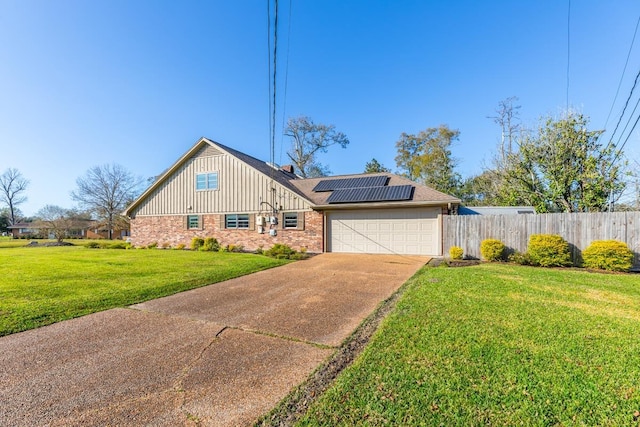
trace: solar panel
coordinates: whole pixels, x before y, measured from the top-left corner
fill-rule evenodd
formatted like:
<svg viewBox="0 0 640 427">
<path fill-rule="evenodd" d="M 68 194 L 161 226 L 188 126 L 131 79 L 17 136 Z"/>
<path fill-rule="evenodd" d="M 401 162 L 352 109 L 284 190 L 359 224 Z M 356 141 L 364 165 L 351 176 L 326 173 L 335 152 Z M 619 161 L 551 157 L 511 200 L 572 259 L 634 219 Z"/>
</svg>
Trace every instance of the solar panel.
<svg viewBox="0 0 640 427">
<path fill-rule="evenodd" d="M 389 179 L 387 176 L 371 176 L 369 177 L 343 178 L 319 181 L 312 191 L 316 192 L 324 192 L 342 189 L 374 187 L 379 187 L 386 186 Z"/>
<path fill-rule="evenodd" d="M 380 186 L 364 188 L 354 188 L 338 189 L 334 191 L 327 200 L 328 204 L 343 203 L 376 202 L 383 201 L 398 201 L 411 200 L 414 187 L 410 185 L 401 185 L 399 186 Z"/>
</svg>

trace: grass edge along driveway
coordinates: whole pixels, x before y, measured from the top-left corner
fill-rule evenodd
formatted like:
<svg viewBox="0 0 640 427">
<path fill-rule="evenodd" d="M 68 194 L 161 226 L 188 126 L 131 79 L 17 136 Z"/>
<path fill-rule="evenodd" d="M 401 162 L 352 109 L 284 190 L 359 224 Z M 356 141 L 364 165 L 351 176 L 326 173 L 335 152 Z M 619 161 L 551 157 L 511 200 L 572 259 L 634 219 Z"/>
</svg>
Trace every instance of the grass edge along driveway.
<svg viewBox="0 0 640 427">
<path fill-rule="evenodd" d="M 413 279 L 393 312 L 383 323 L 361 355 L 338 378 L 334 384 L 310 409 L 297 425 L 541 425 L 617 425 L 639 426 L 640 420 L 640 276 L 590 273 L 585 271 L 540 269 L 502 264 L 485 264 L 466 268 L 425 268 Z"/>
<path fill-rule="evenodd" d="M 283 264 L 287 262 L 253 254 L 200 252 L 171 250 L 115 250 L 93 249 L 74 246 L 70 247 L 33 247 L 0 249 L 0 265 L 4 266 L 0 279 L 0 336 L 22 331 L 112 308 L 126 306 L 137 303 L 237 277 Z"/>
</svg>

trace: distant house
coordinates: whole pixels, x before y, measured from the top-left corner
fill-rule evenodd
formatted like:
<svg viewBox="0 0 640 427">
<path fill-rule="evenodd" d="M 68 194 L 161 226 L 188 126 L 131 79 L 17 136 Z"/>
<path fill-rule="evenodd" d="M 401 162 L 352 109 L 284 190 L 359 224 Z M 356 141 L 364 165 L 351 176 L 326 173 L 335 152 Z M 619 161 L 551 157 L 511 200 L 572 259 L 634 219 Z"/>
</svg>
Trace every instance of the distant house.
<svg viewBox="0 0 640 427">
<path fill-rule="evenodd" d="M 442 216 L 456 210 L 461 200 L 390 173 L 363 174 L 304 179 L 297 176 L 291 166 L 277 167 L 206 138 L 201 138 L 124 211 L 130 219 L 131 242 L 138 247 L 153 243 L 173 245 L 189 244 L 194 237 L 215 237 L 224 245 L 241 245 L 248 250 L 271 246 L 276 243 L 286 244 L 298 250 L 304 248 L 311 252 L 395 253 L 402 254 L 442 255 Z"/>
<path fill-rule="evenodd" d="M 536 212 L 534 206 L 494 206 L 472 207 L 460 206 L 458 210 L 458 215 L 507 215 L 530 214 L 535 214 Z"/>
<path fill-rule="evenodd" d="M 13 238 L 33 238 L 42 237 L 42 231 L 37 225 L 33 223 L 20 222 L 8 226 L 7 228 Z"/>
<path fill-rule="evenodd" d="M 74 239 L 104 239 L 108 238 L 108 231 L 100 222 L 91 220 L 79 220 L 76 225 L 71 229 L 67 230 L 67 237 Z M 45 226 L 35 222 L 30 223 L 18 223 L 7 227 L 13 238 L 27 238 L 31 239 L 42 238 L 53 238 L 53 236 L 48 234 Z M 122 226 L 112 232 L 113 239 L 124 239 L 128 237 L 130 230 L 126 227 Z"/>
</svg>

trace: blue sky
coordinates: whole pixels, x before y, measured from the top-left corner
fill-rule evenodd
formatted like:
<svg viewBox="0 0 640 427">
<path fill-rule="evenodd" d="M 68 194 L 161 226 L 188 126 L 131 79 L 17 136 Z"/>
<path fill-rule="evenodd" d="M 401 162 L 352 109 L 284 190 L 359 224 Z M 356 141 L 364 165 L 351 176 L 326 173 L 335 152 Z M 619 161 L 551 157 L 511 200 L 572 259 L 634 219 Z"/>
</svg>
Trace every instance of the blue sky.
<svg viewBox="0 0 640 427">
<path fill-rule="evenodd" d="M 14 166 L 29 180 L 28 201 L 21 208 L 29 216 L 48 203 L 72 208 L 70 196 L 77 178 L 94 165 L 117 162 L 141 177 L 155 176 L 172 164 L 203 135 L 259 158 L 270 160 L 267 29 L 267 0 L 173 2 L 133 0 L 0 0 L 0 171 Z M 414 133 L 443 123 L 462 132 L 453 150 L 463 177 L 477 174 L 490 162 L 501 132 L 491 119 L 500 100 L 517 95 L 524 124 L 534 125 L 540 116 L 561 114 L 567 104 L 567 13 L 570 0 L 438 1 L 398 1 L 292 0 L 280 0 L 276 162 L 286 165 L 288 141 L 280 135 L 284 117 L 308 115 L 317 122 L 333 124 L 352 141 L 347 149 L 334 148 L 320 159 L 335 174 L 359 173 L 372 157 L 395 171 L 395 143 L 402 132 Z M 640 66 L 640 34 L 635 44 L 611 119 L 606 124 L 640 12 L 640 1 L 572 0 L 570 24 L 569 106 L 591 117 L 591 128 L 612 130 Z M 639 136 L 637 130 L 627 143 L 626 153 L 637 158 Z M 287 51 L 288 71 L 284 98 Z"/>
</svg>

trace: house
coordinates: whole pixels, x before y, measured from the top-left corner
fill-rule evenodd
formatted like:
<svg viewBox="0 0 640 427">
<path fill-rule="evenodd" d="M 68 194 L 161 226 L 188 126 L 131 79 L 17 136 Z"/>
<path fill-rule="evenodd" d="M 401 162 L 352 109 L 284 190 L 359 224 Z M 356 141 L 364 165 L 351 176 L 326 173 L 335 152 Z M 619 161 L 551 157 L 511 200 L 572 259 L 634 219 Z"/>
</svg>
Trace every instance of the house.
<svg viewBox="0 0 640 427">
<path fill-rule="evenodd" d="M 160 176 L 124 213 L 130 218 L 131 242 L 136 246 L 145 246 L 154 243 L 164 246 L 189 245 L 193 237 L 214 237 L 223 245 L 241 245 L 247 250 L 270 247 L 277 242 L 299 250 L 303 248 L 313 253 L 330 252 L 382 253 L 442 255 L 442 216 L 456 210 L 461 200 L 390 173 L 363 174 L 304 179 L 297 176 L 291 166 L 277 167 L 206 138 L 202 138 Z"/>
<path fill-rule="evenodd" d="M 34 223 L 18 222 L 7 227 L 7 228 L 11 234 L 14 239 L 23 238 L 38 238 L 43 236 L 42 230 Z"/>
<path fill-rule="evenodd" d="M 531 214 L 536 214 L 535 207 L 531 206 L 492 206 L 472 207 L 460 206 L 458 210 L 458 215 L 508 215 Z"/>
</svg>

